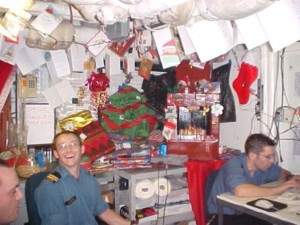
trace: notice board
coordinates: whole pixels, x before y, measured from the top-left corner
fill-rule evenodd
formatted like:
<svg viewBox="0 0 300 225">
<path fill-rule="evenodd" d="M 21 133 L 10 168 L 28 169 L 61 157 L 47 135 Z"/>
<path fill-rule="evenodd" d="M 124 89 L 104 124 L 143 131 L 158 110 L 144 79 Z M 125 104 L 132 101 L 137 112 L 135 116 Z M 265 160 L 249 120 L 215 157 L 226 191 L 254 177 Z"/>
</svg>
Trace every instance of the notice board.
<svg viewBox="0 0 300 225">
<path fill-rule="evenodd" d="M 49 104 L 24 104 L 24 122 L 28 129 L 27 142 L 28 145 L 43 144 L 49 144 L 51 143 L 55 133 L 55 113 L 53 109 L 51 108 Z"/>
</svg>

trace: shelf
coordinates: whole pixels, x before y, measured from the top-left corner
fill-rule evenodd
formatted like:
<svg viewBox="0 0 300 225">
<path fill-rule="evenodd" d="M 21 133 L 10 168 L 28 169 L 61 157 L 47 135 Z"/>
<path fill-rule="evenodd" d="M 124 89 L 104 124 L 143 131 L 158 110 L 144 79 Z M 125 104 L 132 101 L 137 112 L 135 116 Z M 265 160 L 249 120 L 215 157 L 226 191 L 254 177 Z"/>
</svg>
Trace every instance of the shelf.
<svg viewBox="0 0 300 225">
<path fill-rule="evenodd" d="M 192 211 L 188 212 L 182 213 L 175 215 L 167 216 L 163 218 L 162 217 L 157 219 L 157 217 L 150 217 L 153 219 L 150 221 L 145 221 L 145 222 L 142 220 L 139 221 L 139 224 L 148 225 L 159 225 L 172 224 L 181 221 L 188 221 L 193 219 L 194 217 L 194 215 Z"/>
<path fill-rule="evenodd" d="M 116 181 L 115 183 L 115 172 L 113 171 L 106 171 L 108 172 L 95 173 L 95 176 L 98 182 L 101 187 L 101 191 L 104 192 L 113 190 L 118 189 L 118 185 Z"/>
<path fill-rule="evenodd" d="M 194 215 L 192 211 L 191 205 L 188 200 L 189 200 L 188 189 L 186 181 L 186 167 L 180 166 L 158 164 L 155 168 L 150 168 L 134 170 L 124 170 L 116 172 L 119 180 L 119 188 L 115 193 L 118 203 L 115 208 L 117 213 L 124 205 L 128 211 L 126 215 L 129 220 L 136 220 L 136 216 L 137 212 L 146 208 L 151 208 L 154 210 L 155 203 L 165 204 L 163 199 L 165 199 L 166 203 L 170 205 L 165 208 L 163 207 L 158 210 L 156 210 L 158 214 L 140 219 L 139 223 L 142 224 L 163 224 L 169 224 L 181 221 L 185 221 L 194 219 Z M 164 180 L 165 177 L 171 186 L 165 186 L 163 190 L 172 189 L 167 195 L 169 197 L 164 197 L 164 194 L 160 195 L 157 192 L 153 195 L 148 197 L 142 198 L 137 197 L 136 190 L 137 185 L 144 180 L 155 183 L 160 179 Z M 180 185 L 175 185 L 178 181 Z M 181 201 L 181 206 L 179 201 Z"/>
<path fill-rule="evenodd" d="M 133 178 L 136 180 L 150 178 L 154 178 L 160 176 L 164 176 L 178 174 L 182 174 L 186 172 L 186 168 L 181 166 L 167 165 L 157 165 L 157 167 L 155 168 L 149 168 L 134 170 L 122 170 L 118 171 L 118 176 L 128 179 L 132 179 Z"/>
</svg>

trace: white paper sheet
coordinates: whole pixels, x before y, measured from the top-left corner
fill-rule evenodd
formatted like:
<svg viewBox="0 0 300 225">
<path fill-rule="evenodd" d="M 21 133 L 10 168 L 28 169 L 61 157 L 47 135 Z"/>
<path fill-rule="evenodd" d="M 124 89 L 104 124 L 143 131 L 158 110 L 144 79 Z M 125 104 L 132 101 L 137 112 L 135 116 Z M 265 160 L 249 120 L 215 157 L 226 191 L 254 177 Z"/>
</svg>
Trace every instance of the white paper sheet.
<svg viewBox="0 0 300 225">
<path fill-rule="evenodd" d="M 181 43 L 183 47 L 185 55 L 188 55 L 196 52 L 196 51 L 190 38 L 186 30 L 186 28 L 183 24 L 182 26 L 177 26 L 178 32 L 180 37 Z"/>
<path fill-rule="evenodd" d="M 244 43 L 246 46 L 248 50 L 250 50 L 263 44 L 269 41 L 262 26 L 256 14 L 249 16 L 241 19 L 235 20 L 238 30 L 243 39 Z"/>
<path fill-rule="evenodd" d="M 69 81 L 65 80 L 62 80 L 62 81 L 50 87 L 44 91 L 43 92 L 44 95 L 51 108 L 54 109 L 62 104 L 67 101 L 72 99 L 76 97 L 76 94 L 73 87 L 72 86 Z"/>
<path fill-rule="evenodd" d="M 106 53 L 107 52 L 103 51 L 96 57 L 95 58 L 96 64 L 96 68 L 101 68 L 105 67 L 104 59 L 106 54 Z"/>
<path fill-rule="evenodd" d="M 86 60 L 87 60 L 87 56 L 85 51 L 85 47 L 81 45 L 77 44 L 72 44 L 69 49 L 68 52 L 68 56 L 71 66 L 73 72 L 83 72 L 84 70 L 83 65 Z"/>
<path fill-rule="evenodd" d="M 281 1 L 276 1 L 271 5 L 257 14 L 260 21 L 268 38 L 270 44 L 274 52 L 278 51 L 294 43 L 300 39 L 300 1 L 290 0 L 279 0 Z"/>
<path fill-rule="evenodd" d="M 52 142 L 53 137 L 55 133 L 54 129 L 55 119 L 55 115 L 54 111 L 49 105 L 45 104 L 26 104 L 24 107 L 25 121 L 24 121 L 26 126 L 28 126 L 28 130 L 27 141 L 28 144 L 47 144 Z"/>
<path fill-rule="evenodd" d="M 31 72 L 36 69 L 38 69 L 41 65 L 45 63 L 45 60 L 44 62 L 42 51 L 36 49 L 22 48 L 20 49 L 18 49 L 14 56 L 14 60 L 20 70 L 23 75 L 25 75 Z"/>
<path fill-rule="evenodd" d="M 65 50 L 57 50 L 53 51 L 46 51 L 44 54 L 45 59 L 50 75 L 53 80 L 55 80 L 55 76 L 59 78 L 63 77 L 70 74 L 71 73 L 70 66 Z"/>
<path fill-rule="evenodd" d="M 115 75 L 121 75 L 122 73 L 121 69 L 120 68 L 120 57 L 115 54 L 111 52 L 112 53 L 107 53 L 105 56 L 105 68 L 107 76 L 111 79 L 110 76 Z"/>
<path fill-rule="evenodd" d="M 186 28 L 189 35 L 195 48 L 199 58 L 201 62 L 206 62 L 217 57 L 226 53 L 233 48 L 236 43 L 234 42 L 233 31 L 230 21 L 221 20 L 215 21 L 211 21 L 203 20 L 195 23 L 191 26 L 187 26 Z"/>
</svg>

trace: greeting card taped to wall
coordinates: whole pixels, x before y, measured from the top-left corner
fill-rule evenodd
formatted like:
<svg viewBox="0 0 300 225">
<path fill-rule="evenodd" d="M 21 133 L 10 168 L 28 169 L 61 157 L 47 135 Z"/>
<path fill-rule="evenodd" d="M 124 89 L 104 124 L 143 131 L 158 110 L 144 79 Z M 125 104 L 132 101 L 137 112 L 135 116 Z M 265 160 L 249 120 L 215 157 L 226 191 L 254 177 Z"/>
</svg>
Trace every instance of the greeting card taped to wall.
<svg viewBox="0 0 300 225">
<path fill-rule="evenodd" d="M 51 34 L 57 26 L 61 23 L 63 19 L 59 12 L 51 5 L 48 5 L 46 9 L 39 14 L 31 24 L 34 28 L 43 33 L 41 34 L 44 36 Z"/>
</svg>

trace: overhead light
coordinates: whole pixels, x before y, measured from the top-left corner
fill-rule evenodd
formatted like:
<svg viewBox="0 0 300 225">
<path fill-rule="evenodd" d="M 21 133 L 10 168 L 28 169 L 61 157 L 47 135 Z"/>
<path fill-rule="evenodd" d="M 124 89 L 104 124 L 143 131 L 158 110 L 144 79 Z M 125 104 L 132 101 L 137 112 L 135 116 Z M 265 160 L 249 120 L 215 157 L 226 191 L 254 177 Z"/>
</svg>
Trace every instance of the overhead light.
<svg viewBox="0 0 300 225">
<path fill-rule="evenodd" d="M 1 19 L 0 24 L 0 33 L 6 37 L 14 41 L 17 41 L 19 32 L 25 27 L 27 22 L 30 20 L 31 16 L 32 15 L 28 13 L 23 10 L 19 9 L 20 10 L 11 10 L 7 11 L 3 18 Z"/>
<path fill-rule="evenodd" d="M 25 9 L 25 10 L 30 8 L 36 0 L 0 0 L 0 7 L 2 8 L 13 9 L 22 8 L 20 9 Z"/>
</svg>

